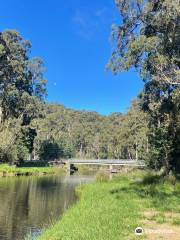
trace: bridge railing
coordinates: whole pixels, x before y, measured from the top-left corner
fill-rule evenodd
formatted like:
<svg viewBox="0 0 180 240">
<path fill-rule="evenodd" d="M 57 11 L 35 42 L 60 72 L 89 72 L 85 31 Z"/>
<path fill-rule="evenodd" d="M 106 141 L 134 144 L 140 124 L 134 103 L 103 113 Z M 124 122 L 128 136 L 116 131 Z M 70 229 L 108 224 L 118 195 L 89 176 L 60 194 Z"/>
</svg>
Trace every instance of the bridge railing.
<svg viewBox="0 0 180 240">
<path fill-rule="evenodd" d="M 64 161 L 67 163 L 76 164 L 97 164 L 101 165 L 102 164 L 106 164 L 111 165 L 109 164 L 116 165 L 141 165 L 145 166 L 146 164 L 144 160 L 140 160 L 126 159 L 87 159 L 83 160 L 77 159 L 69 159 Z"/>
</svg>

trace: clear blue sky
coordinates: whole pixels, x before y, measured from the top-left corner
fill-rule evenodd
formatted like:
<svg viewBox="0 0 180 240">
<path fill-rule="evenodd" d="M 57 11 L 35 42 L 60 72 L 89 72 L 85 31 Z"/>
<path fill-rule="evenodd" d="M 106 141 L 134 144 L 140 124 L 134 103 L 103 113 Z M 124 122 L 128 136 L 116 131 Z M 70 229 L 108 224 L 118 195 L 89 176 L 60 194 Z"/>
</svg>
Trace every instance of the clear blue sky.
<svg viewBox="0 0 180 240">
<path fill-rule="evenodd" d="M 6 29 L 16 29 L 27 39 L 31 41 L 32 45 L 32 55 L 43 57 L 47 71 L 45 75 L 48 80 L 48 101 L 61 103 L 68 107 L 79 109 L 84 109 L 97 111 L 103 114 L 108 114 L 112 112 L 126 111 L 132 100 L 139 92 L 142 88 L 143 84 L 135 71 L 125 72 L 115 76 L 110 72 L 105 71 L 105 66 L 110 56 L 111 52 L 110 32 L 112 23 L 119 22 L 119 15 L 113 0 L 13 0 L 6 0 L 1 2 L 1 14 L 0 18 L 1 26 L 1 30 Z"/>
</svg>

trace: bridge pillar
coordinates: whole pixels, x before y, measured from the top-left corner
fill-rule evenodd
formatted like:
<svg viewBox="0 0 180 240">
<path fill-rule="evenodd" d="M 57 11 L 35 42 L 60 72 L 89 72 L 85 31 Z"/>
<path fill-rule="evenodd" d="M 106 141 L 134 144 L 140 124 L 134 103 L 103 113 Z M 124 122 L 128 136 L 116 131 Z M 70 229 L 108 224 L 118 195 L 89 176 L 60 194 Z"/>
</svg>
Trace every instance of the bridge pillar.
<svg viewBox="0 0 180 240">
<path fill-rule="evenodd" d="M 113 175 L 110 171 L 109 176 L 109 180 L 112 180 L 113 176 Z"/>
<path fill-rule="evenodd" d="M 66 170 L 68 174 L 69 176 L 71 172 L 71 165 L 68 161 L 66 164 L 67 170 Z"/>
<path fill-rule="evenodd" d="M 109 165 L 109 170 L 111 174 L 113 170 L 113 165 L 111 165 L 113 164 Z"/>
</svg>

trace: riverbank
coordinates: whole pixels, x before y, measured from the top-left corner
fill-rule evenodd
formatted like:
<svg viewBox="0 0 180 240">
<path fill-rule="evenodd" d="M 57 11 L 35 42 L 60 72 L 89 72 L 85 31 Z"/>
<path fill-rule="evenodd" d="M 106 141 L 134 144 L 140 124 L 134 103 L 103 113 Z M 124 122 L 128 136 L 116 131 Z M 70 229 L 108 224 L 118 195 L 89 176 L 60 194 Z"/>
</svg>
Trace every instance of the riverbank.
<svg viewBox="0 0 180 240">
<path fill-rule="evenodd" d="M 65 172 L 65 168 L 61 167 L 21 167 L 11 166 L 7 164 L 0 164 L 0 177 L 23 176 L 41 175 L 49 174 L 53 174 L 58 173 Z"/>
<path fill-rule="evenodd" d="M 37 240 L 103 240 L 119 240 L 136 239 L 137 237 L 134 232 L 135 228 L 139 226 L 143 228 L 145 233 L 139 239 L 168 239 L 179 239 L 180 235 L 180 183 L 175 181 L 174 178 L 169 179 L 163 178 L 156 174 L 149 173 L 142 171 L 136 171 L 122 174 L 111 181 L 107 181 L 106 177 L 98 178 L 99 181 L 79 187 L 77 190 L 80 197 L 80 201 L 64 214 L 63 218 L 51 227 L 45 231 L 43 235 Z"/>
</svg>

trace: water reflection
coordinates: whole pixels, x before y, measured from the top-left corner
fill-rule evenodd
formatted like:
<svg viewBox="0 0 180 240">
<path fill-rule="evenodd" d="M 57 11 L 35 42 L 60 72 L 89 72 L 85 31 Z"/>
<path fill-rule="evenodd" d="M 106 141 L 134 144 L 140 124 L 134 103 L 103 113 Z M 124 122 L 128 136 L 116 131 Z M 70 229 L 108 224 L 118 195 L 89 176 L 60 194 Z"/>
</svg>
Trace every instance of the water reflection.
<svg viewBox="0 0 180 240">
<path fill-rule="evenodd" d="M 19 240 L 24 239 L 24 236 L 29 232 L 37 232 L 44 227 L 57 219 L 76 199 L 75 192 L 74 190 L 76 185 L 82 183 L 89 181 L 93 178 L 89 176 L 73 176 L 69 177 L 55 176 L 47 176 L 45 177 L 37 177 L 7 178 L 0 179 L 0 240 Z"/>
</svg>

